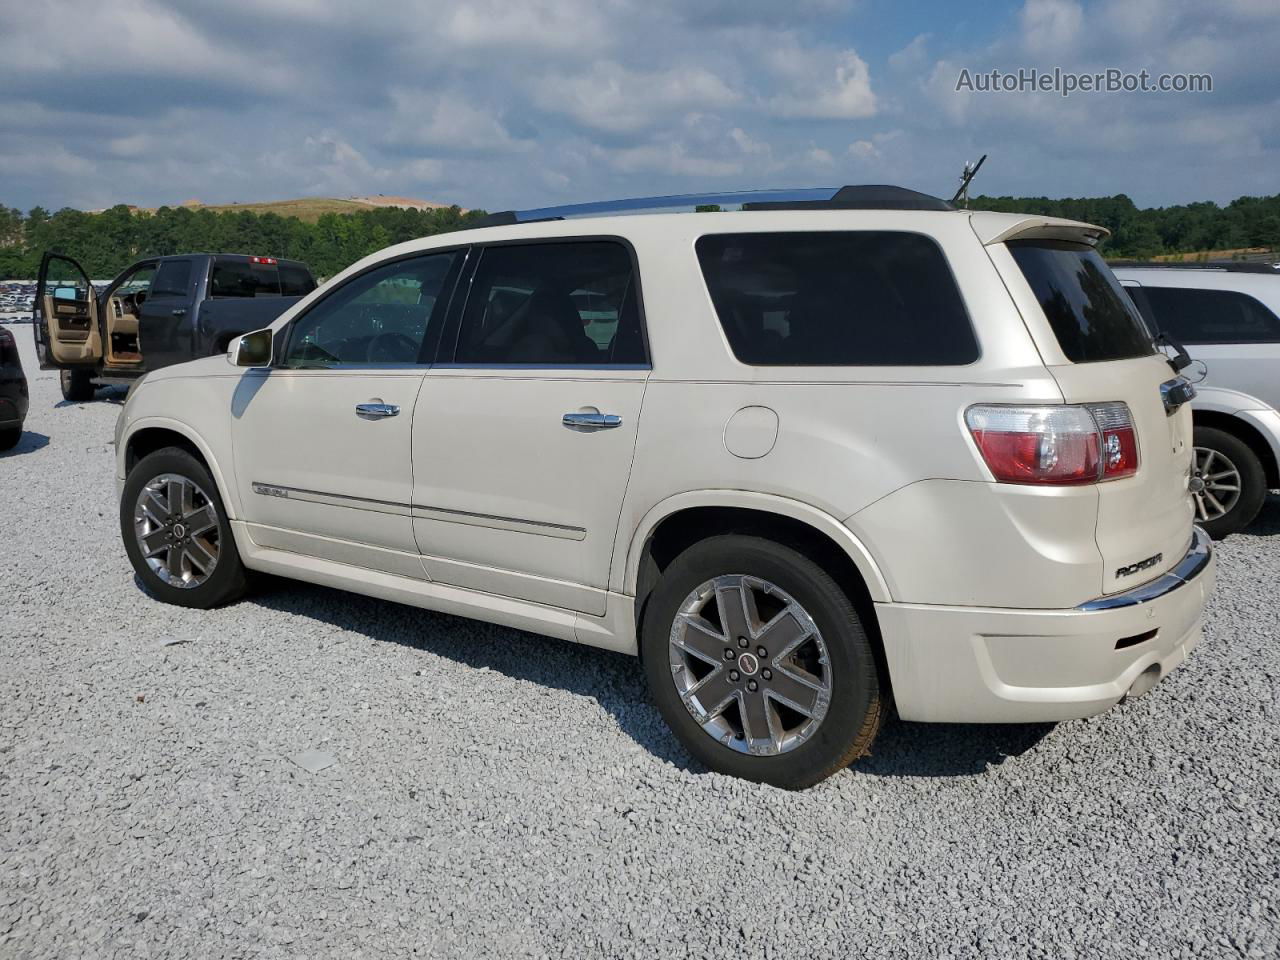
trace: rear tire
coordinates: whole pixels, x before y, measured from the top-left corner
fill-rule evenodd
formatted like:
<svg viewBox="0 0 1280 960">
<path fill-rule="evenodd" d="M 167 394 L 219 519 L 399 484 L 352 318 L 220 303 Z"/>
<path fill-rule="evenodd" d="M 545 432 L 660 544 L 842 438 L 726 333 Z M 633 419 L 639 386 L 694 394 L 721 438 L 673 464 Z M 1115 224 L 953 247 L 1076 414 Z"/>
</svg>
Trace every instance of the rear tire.
<svg viewBox="0 0 1280 960">
<path fill-rule="evenodd" d="M 848 596 L 825 570 L 797 550 L 763 538 L 723 534 L 692 545 L 667 566 L 645 609 L 641 640 L 645 671 L 655 703 L 676 736 L 697 759 L 714 771 L 790 789 L 802 789 L 826 778 L 867 752 L 879 729 L 885 709 L 872 645 Z"/>
<path fill-rule="evenodd" d="M 11 449 L 16 446 L 20 439 L 22 434 L 22 427 L 16 428 L 7 428 L 0 431 L 0 451 L 6 451 Z"/>
<path fill-rule="evenodd" d="M 170 446 L 145 456 L 128 473 L 120 505 L 121 532 L 127 554 L 147 593 L 170 604 L 206 610 L 236 600 L 246 591 L 246 575 L 220 495 L 209 470 L 186 450 Z"/>
<path fill-rule="evenodd" d="M 1197 523 L 1215 540 L 1220 540 L 1245 528 L 1256 518 L 1265 500 L 1267 489 L 1265 472 L 1259 458 L 1249 446 L 1232 434 L 1214 427 L 1196 426 L 1194 430 L 1195 463 L 1194 475 L 1205 482 L 1205 491 L 1195 494 Z"/>
<path fill-rule="evenodd" d="M 72 369 L 61 369 L 60 374 L 60 381 L 62 393 L 65 400 L 72 402 L 84 402 L 92 400 L 96 391 L 96 387 L 93 382 L 91 372 L 86 370 Z"/>
</svg>

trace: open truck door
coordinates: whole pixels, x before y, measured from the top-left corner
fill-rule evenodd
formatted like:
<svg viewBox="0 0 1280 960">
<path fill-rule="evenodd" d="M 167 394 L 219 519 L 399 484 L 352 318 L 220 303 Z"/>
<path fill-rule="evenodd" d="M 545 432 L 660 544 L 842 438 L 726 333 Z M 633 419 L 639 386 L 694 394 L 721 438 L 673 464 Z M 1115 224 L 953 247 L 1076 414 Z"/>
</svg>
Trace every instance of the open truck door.
<svg viewBox="0 0 1280 960">
<path fill-rule="evenodd" d="M 33 326 L 39 366 L 46 370 L 81 366 L 90 367 L 97 365 L 103 356 L 102 334 L 99 322 L 97 296 L 87 274 L 76 261 L 58 254 L 46 253 L 41 262 L 35 301 Z"/>
</svg>

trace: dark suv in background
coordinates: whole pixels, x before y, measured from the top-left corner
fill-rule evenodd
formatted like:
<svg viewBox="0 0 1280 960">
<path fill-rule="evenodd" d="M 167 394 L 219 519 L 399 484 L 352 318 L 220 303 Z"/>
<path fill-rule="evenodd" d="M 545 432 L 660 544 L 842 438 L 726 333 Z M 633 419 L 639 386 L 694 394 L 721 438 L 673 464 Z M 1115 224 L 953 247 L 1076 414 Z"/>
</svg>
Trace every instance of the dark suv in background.
<svg viewBox="0 0 1280 960">
<path fill-rule="evenodd" d="M 29 403 L 28 385 L 21 364 L 16 342 L 8 329 L 0 328 L 0 451 L 11 449 L 17 444 L 21 435 Z"/>
</svg>

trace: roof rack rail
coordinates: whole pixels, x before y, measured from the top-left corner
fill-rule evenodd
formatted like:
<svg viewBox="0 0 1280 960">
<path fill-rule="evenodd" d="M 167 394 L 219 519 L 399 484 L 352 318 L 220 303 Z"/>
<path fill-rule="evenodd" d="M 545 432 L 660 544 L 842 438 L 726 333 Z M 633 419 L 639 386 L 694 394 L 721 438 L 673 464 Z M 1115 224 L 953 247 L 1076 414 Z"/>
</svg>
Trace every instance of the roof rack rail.
<svg viewBox="0 0 1280 960">
<path fill-rule="evenodd" d="M 1188 262 L 1166 261 L 1114 260 L 1108 262 L 1112 268 L 1148 268 L 1201 270 L 1245 273 L 1280 274 L 1280 262 L 1254 261 L 1202 261 Z"/>
<path fill-rule="evenodd" d="M 664 210 L 693 209 L 700 206 L 740 206 L 744 210 L 843 209 L 953 210 L 952 205 L 938 198 L 905 188 L 885 185 L 861 185 L 857 186 L 758 190 L 660 196 L 601 201 L 494 213 L 470 225 L 474 228 L 613 214 L 622 214 Z"/>
</svg>

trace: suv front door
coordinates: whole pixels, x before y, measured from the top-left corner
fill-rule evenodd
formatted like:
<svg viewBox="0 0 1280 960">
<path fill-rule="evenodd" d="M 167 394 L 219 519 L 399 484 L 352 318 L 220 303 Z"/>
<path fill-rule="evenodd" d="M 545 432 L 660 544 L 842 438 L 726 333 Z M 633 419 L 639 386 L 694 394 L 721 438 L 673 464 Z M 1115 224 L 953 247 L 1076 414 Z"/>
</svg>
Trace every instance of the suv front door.
<svg viewBox="0 0 1280 960">
<path fill-rule="evenodd" d="M 639 279 L 630 247 L 614 239 L 493 245 L 482 249 L 469 281 L 459 286 L 470 291 L 451 316 L 437 364 L 426 374 L 415 412 L 413 430 L 413 527 L 428 575 L 434 581 L 598 615 L 604 613 L 613 542 L 634 453 L 640 409 L 649 369 L 643 334 Z"/>
<path fill-rule="evenodd" d="M 415 401 L 464 255 L 463 250 L 412 256 L 384 263 L 347 280 L 293 320 L 272 368 L 246 371 L 233 400 L 233 441 L 237 483 L 250 538 L 258 545 L 420 579 L 424 577 L 411 526 L 411 424 Z"/>
</svg>

